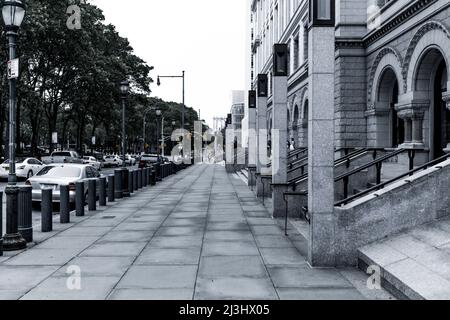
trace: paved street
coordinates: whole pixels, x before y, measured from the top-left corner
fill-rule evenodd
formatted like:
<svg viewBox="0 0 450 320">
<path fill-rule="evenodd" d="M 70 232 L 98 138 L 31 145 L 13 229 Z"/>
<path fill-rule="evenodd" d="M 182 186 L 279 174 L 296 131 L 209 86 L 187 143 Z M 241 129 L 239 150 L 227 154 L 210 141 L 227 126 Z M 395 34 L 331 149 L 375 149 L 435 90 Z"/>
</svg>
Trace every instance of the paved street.
<svg viewBox="0 0 450 320">
<path fill-rule="evenodd" d="M 305 261 L 306 241 L 291 225 L 289 238 L 285 237 L 278 221 L 271 219 L 267 211 L 237 176 L 226 174 L 224 167 L 217 165 L 196 165 L 168 178 L 162 183 L 134 194 L 131 199 L 121 201 L 81 218 L 72 217 L 72 223 L 68 225 L 55 224 L 55 231 L 48 234 L 34 232 L 38 244 L 24 252 L 12 254 L 8 253 L 0 259 L 0 299 L 367 299 L 387 299 L 392 297 L 382 290 L 368 290 L 366 284 L 367 276 L 356 269 L 311 269 Z M 81 290 L 69 290 L 66 283 L 70 280 L 67 270 L 75 266 L 81 269 Z"/>
</svg>

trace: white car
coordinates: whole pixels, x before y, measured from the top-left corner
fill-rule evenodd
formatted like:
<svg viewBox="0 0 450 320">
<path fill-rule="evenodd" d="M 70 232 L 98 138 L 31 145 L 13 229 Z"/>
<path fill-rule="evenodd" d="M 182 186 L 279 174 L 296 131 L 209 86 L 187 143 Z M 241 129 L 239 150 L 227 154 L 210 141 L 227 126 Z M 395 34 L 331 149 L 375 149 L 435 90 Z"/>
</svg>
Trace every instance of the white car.
<svg viewBox="0 0 450 320">
<path fill-rule="evenodd" d="M 88 156 L 84 156 L 82 160 L 83 160 L 83 164 L 87 164 L 95 168 L 95 169 L 100 171 L 102 166 L 102 163 L 98 161 L 95 157 Z"/>
<path fill-rule="evenodd" d="M 24 178 L 28 179 L 38 173 L 45 165 L 35 158 L 22 158 L 16 159 L 16 176 L 19 178 Z M 8 177 L 10 170 L 10 161 L 6 160 L 0 167 L 0 178 L 4 179 Z"/>
<path fill-rule="evenodd" d="M 102 175 L 93 167 L 89 165 L 77 164 L 52 164 L 44 167 L 36 176 L 32 177 L 26 181 L 25 185 L 32 186 L 32 202 L 41 202 L 42 198 L 42 189 L 52 189 L 52 201 L 56 203 L 60 202 L 60 185 L 66 185 L 69 187 L 69 200 L 71 203 L 75 203 L 76 189 L 76 182 L 84 182 L 84 189 L 85 197 L 88 197 L 88 180 L 102 177 Z M 99 190 L 99 185 L 97 182 L 96 189 L 96 196 L 98 196 Z"/>
<path fill-rule="evenodd" d="M 104 166 L 107 167 L 118 167 L 122 166 L 123 162 L 119 156 L 113 155 L 107 155 L 109 156 L 105 156 L 104 161 Z"/>
</svg>

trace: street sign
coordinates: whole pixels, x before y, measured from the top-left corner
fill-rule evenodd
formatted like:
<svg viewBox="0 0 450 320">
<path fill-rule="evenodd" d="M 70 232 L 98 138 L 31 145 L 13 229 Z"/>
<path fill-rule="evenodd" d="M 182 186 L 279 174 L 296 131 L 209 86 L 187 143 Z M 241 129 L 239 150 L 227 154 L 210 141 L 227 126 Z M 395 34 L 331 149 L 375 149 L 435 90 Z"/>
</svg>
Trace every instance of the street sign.
<svg viewBox="0 0 450 320">
<path fill-rule="evenodd" d="M 57 144 L 58 142 L 58 134 L 57 132 L 53 132 L 52 135 L 52 143 Z"/>
<path fill-rule="evenodd" d="M 95 145 L 96 143 L 96 138 L 94 135 L 92 138 L 92 145 Z"/>
<path fill-rule="evenodd" d="M 19 59 L 12 59 L 14 60 L 9 60 L 7 64 L 8 78 L 9 79 L 14 79 L 18 78 L 19 74 Z"/>
</svg>

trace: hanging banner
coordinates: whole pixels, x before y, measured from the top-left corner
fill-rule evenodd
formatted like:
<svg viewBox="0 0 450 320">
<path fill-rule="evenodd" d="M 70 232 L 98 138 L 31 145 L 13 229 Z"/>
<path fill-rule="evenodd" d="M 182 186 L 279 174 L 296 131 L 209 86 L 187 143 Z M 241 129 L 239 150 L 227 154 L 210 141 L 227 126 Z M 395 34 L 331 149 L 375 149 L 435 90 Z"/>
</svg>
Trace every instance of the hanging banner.
<svg viewBox="0 0 450 320">
<path fill-rule="evenodd" d="M 19 74 L 19 59 L 12 59 L 14 60 L 9 60 L 7 64 L 8 79 L 14 79 L 18 78 Z"/>
<path fill-rule="evenodd" d="M 57 144 L 58 142 L 58 134 L 57 132 L 53 132 L 52 135 L 52 143 Z"/>
</svg>

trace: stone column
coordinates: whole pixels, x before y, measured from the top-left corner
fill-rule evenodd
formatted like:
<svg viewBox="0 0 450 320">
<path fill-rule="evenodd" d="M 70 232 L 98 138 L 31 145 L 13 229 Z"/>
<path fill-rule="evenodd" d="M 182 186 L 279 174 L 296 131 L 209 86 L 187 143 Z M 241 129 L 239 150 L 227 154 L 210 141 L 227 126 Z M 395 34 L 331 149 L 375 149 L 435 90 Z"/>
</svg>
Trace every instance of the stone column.
<svg viewBox="0 0 450 320">
<path fill-rule="evenodd" d="M 264 180 L 260 177 L 268 175 L 267 166 L 268 162 L 269 162 L 267 154 L 267 107 L 268 85 L 268 79 L 267 74 L 259 74 L 257 81 L 257 122 L 256 120 L 257 128 L 257 157 L 256 178 L 257 196 L 260 197 L 263 195 L 263 191 L 267 192 L 267 188 L 263 187 Z"/>
<path fill-rule="evenodd" d="M 272 152 L 273 156 L 272 165 L 272 182 L 273 186 L 272 201 L 273 206 L 272 211 L 274 217 L 284 217 L 286 213 L 286 204 L 283 193 L 287 191 L 287 182 L 288 132 L 287 119 L 288 115 L 287 98 L 287 68 L 284 64 L 288 62 L 288 49 L 286 44 L 275 44 L 273 50 L 274 59 L 273 68 L 273 93 L 272 98 L 273 102 L 272 135 Z"/>
<path fill-rule="evenodd" d="M 405 143 L 399 147 L 409 149 L 423 149 L 425 146 L 423 136 L 423 121 L 425 113 L 425 110 L 429 109 L 430 105 L 430 100 L 420 99 L 421 93 L 419 92 L 410 92 L 399 97 L 399 103 L 395 107 L 398 113 L 398 116 L 405 121 Z"/>
<path fill-rule="evenodd" d="M 256 183 L 256 175 L 255 177 L 256 169 L 257 150 L 257 146 L 256 142 L 257 140 L 256 133 L 256 103 L 257 105 L 256 91 L 249 91 L 248 112 L 248 185 L 253 187 Z"/>
<path fill-rule="evenodd" d="M 335 235 L 334 196 L 334 109 L 335 33 L 334 24 L 327 26 L 317 26 L 313 24 L 309 30 L 309 104 L 308 149 L 309 159 L 308 172 L 309 176 L 308 183 L 308 208 L 311 219 L 309 237 L 308 260 L 311 266 L 335 267 L 336 262 Z"/>
<path fill-rule="evenodd" d="M 443 101 L 445 102 L 447 110 L 449 110 L 450 112 L 450 90 L 446 91 L 448 92 L 443 93 Z M 443 152 L 450 153 L 450 144 L 449 142 Z M 450 141 L 450 137 L 446 137 L 448 141 Z M 450 81 L 448 84 L 448 88 L 450 88 Z"/>
</svg>

